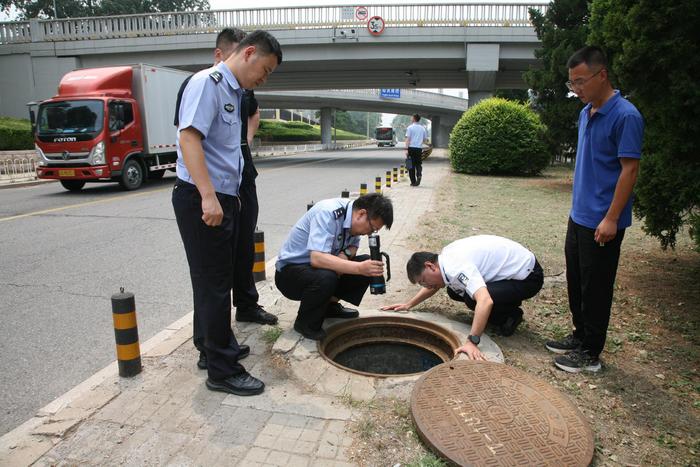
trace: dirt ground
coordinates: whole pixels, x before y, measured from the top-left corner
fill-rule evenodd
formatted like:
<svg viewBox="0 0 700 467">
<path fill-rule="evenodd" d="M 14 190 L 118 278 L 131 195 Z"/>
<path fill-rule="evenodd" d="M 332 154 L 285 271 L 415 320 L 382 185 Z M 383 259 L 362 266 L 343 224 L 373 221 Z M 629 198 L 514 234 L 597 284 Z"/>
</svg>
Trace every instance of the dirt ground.
<svg viewBox="0 0 700 467">
<path fill-rule="evenodd" d="M 695 251 L 686 233 L 682 234 L 675 250 L 662 251 L 657 241 L 643 233 L 640 221 L 635 218 L 624 239 L 606 348 L 602 356 L 603 370 L 597 374 L 569 374 L 554 368 L 552 356 L 543 346 L 546 339 L 566 336 L 571 330 L 564 273 L 564 240 L 571 195 L 571 167 L 557 166 L 534 178 L 484 177 L 450 173 L 442 183 L 432 211 L 425 216 L 412 238 L 416 250 L 438 251 L 446 244 L 456 239 L 475 234 L 496 234 L 516 240 L 531 249 L 545 269 L 545 286 L 538 296 L 524 304 L 525 320 L 513 337 L 496 337 L 508 363 L 547 381 L 569 396 L 588 419 L 595 436 L 595 452 L 592 465 L 604 466 L 671 465 L 700 466 L 700 285 L 700 254 Z M 435 466 L 445 465 L 422 445 L 411 422 L 409 404 L 404 400 L 376 399 L 361 405 L 362 415 L 354 425 L 353 459 L 364 466 Z M 430 313 L 443 313 L 461 320 L 471 320 L 465 308 L 441 292 L 414 310 Z M 407 290 L 387 299 L 405 302 Z"/>
</svg>

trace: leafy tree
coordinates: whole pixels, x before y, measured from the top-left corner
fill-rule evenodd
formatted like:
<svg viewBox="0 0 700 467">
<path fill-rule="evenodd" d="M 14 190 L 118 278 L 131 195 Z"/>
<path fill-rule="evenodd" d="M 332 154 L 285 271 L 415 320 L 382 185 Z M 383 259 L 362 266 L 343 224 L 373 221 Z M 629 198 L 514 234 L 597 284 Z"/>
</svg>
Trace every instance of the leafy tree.
<svg viewBox="0 0 700 467">
<path fill-rule="evenodd" d="M 569 92 L 565 85 L 568 78 L 567 60 L 575 51 L 584 46 L 588 32 L 588 0 L 555 0 L 550 3 L 547 11 L 544 15 L 536 9 L 530 9 L 530 17 L 543 47 L 535 51 L 535 56 L 541 60 L 542 68 L 530 70 L 524 74 L 525 81 L 532 90 L 533 106 L 547 128 L 546 137 L 550 150 L 557 157 L 569 152 L 575 147 L 577 136 L 576 124 L 578 114 L 582 106 L 579 100 L 574 97 L 569 97 Z"/>
<path fill-rule="evenodd" d="M 55 4 L 58 11 L 54 11 L 54 0 L 0 0 L 0 9 L 8 12 L 13 5 L 20 13 L 20 19 L 26 20 L 30 18 L 61 18 L 126 14 L 206 10 L 210 9 L 208 0 L 103 0 L 56 0 Z"/>
<path fill-rule="evenodd" d="M 636 191 L 635 213 L 644 219 L 644 231 L 660 239 L 662 247 L 675 246 L 677 235 L 686 223 L 697 246 L 700 247 L 700 103 L 700 57 L 697 53 L 698 33 L 700 29 L 700 9 L 696 0 L 592 0 L 589 42 L 600 46 L 606 50 L 617 85 L 639 109 L 646 121 L 643 156 Z"/>
</svg>

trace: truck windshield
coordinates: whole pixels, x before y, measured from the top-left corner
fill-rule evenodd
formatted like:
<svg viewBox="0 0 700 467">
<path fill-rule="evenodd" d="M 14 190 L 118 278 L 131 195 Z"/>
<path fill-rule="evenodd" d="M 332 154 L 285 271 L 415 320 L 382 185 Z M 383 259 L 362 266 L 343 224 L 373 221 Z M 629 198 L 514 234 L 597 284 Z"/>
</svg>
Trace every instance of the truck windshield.
<svg viewBox="0 0 700 467">
<path fill-rule="evenodd" d="M 392 140 L 394 135 L 394 132 L 392 127 L 379 127 L 377 128 L 376 129 L 376 133 L 375 138 L 378 140 Z"/>
<path fill-rule="evenodd" d="M 99 100 L 78 100 L 76 101 L 69 101 L 51 102 L 40 105 L 38 113 L 38 130 L 40 134 L 83 134 L 98 133 L 102 130 L 103 124 L 103 102 Z"/>
</svg>

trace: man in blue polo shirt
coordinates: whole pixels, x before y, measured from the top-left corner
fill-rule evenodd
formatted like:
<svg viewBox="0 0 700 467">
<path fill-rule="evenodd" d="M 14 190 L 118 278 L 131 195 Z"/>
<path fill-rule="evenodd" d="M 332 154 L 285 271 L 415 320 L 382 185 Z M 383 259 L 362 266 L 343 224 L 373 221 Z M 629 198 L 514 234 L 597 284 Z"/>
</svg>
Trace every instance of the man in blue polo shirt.
<svg viewBox="0 0 700 467">
<path fill-rule="evenodd" d="M 263 393 L 264 383 L 250 375 L 239 362 L 246 354 L 246 349 L 241 348 L 231 330 L 231 292 L 241 208 L 239 193 L 244 164 L 241 146 L 241 120 L 239 111 L 243 89 L 252 89 L 262 84 L 282 60 L 282 53 L 278 41 L 266 31 L 255 31 L 245 37 L 226 60 L 194 75 L 184 90 L 179 111 L 177 142 L 177 178 L 172 195 L 172 203 L 188 261 L 193 291 L 195 335 L 201 338 L 201 348 L 206 354 L 208 377 L 206 385 L 209 389 L 246 396 Z"/>
<path fill-rule="evenodd" d="M 644 123 L 639 111 L 612 86 L 609 79 L 605 55 L 599 47 L 587 46 L 574 53 L 568 61 L 569 79 L 565 85 L 586 104 L 578 117 L 578 139 L 572 203 L 565 244 L 566 267 L 569 302 L 574 328 L 573 333 L 560 341 L 547 341 L 546 348 L 561 355 L 553 361 L 557 367 L 568 372 L 599 371 L 601 367 L 599 356 L 604 347 L 610 315 L 615 277 L 625 229 L 631 225 L 633 194 L 641 155 Z"/>
</svg>

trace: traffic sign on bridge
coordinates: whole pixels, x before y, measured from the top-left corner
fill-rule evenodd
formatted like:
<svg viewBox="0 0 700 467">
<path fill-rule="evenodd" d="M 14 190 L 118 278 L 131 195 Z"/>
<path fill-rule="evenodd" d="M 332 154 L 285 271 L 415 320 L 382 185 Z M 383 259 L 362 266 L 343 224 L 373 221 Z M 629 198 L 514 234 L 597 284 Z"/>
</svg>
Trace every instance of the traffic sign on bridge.
<svg viewBox="0 0 700 467">
<path fill-rule="evenodd" d="M 368 17 L 368 11 L 367 7 L 363 6 L 357 6 L 355 12 L 355 16 L 358 20 L 363 21 L 367 19 Z"/>
</svg>

